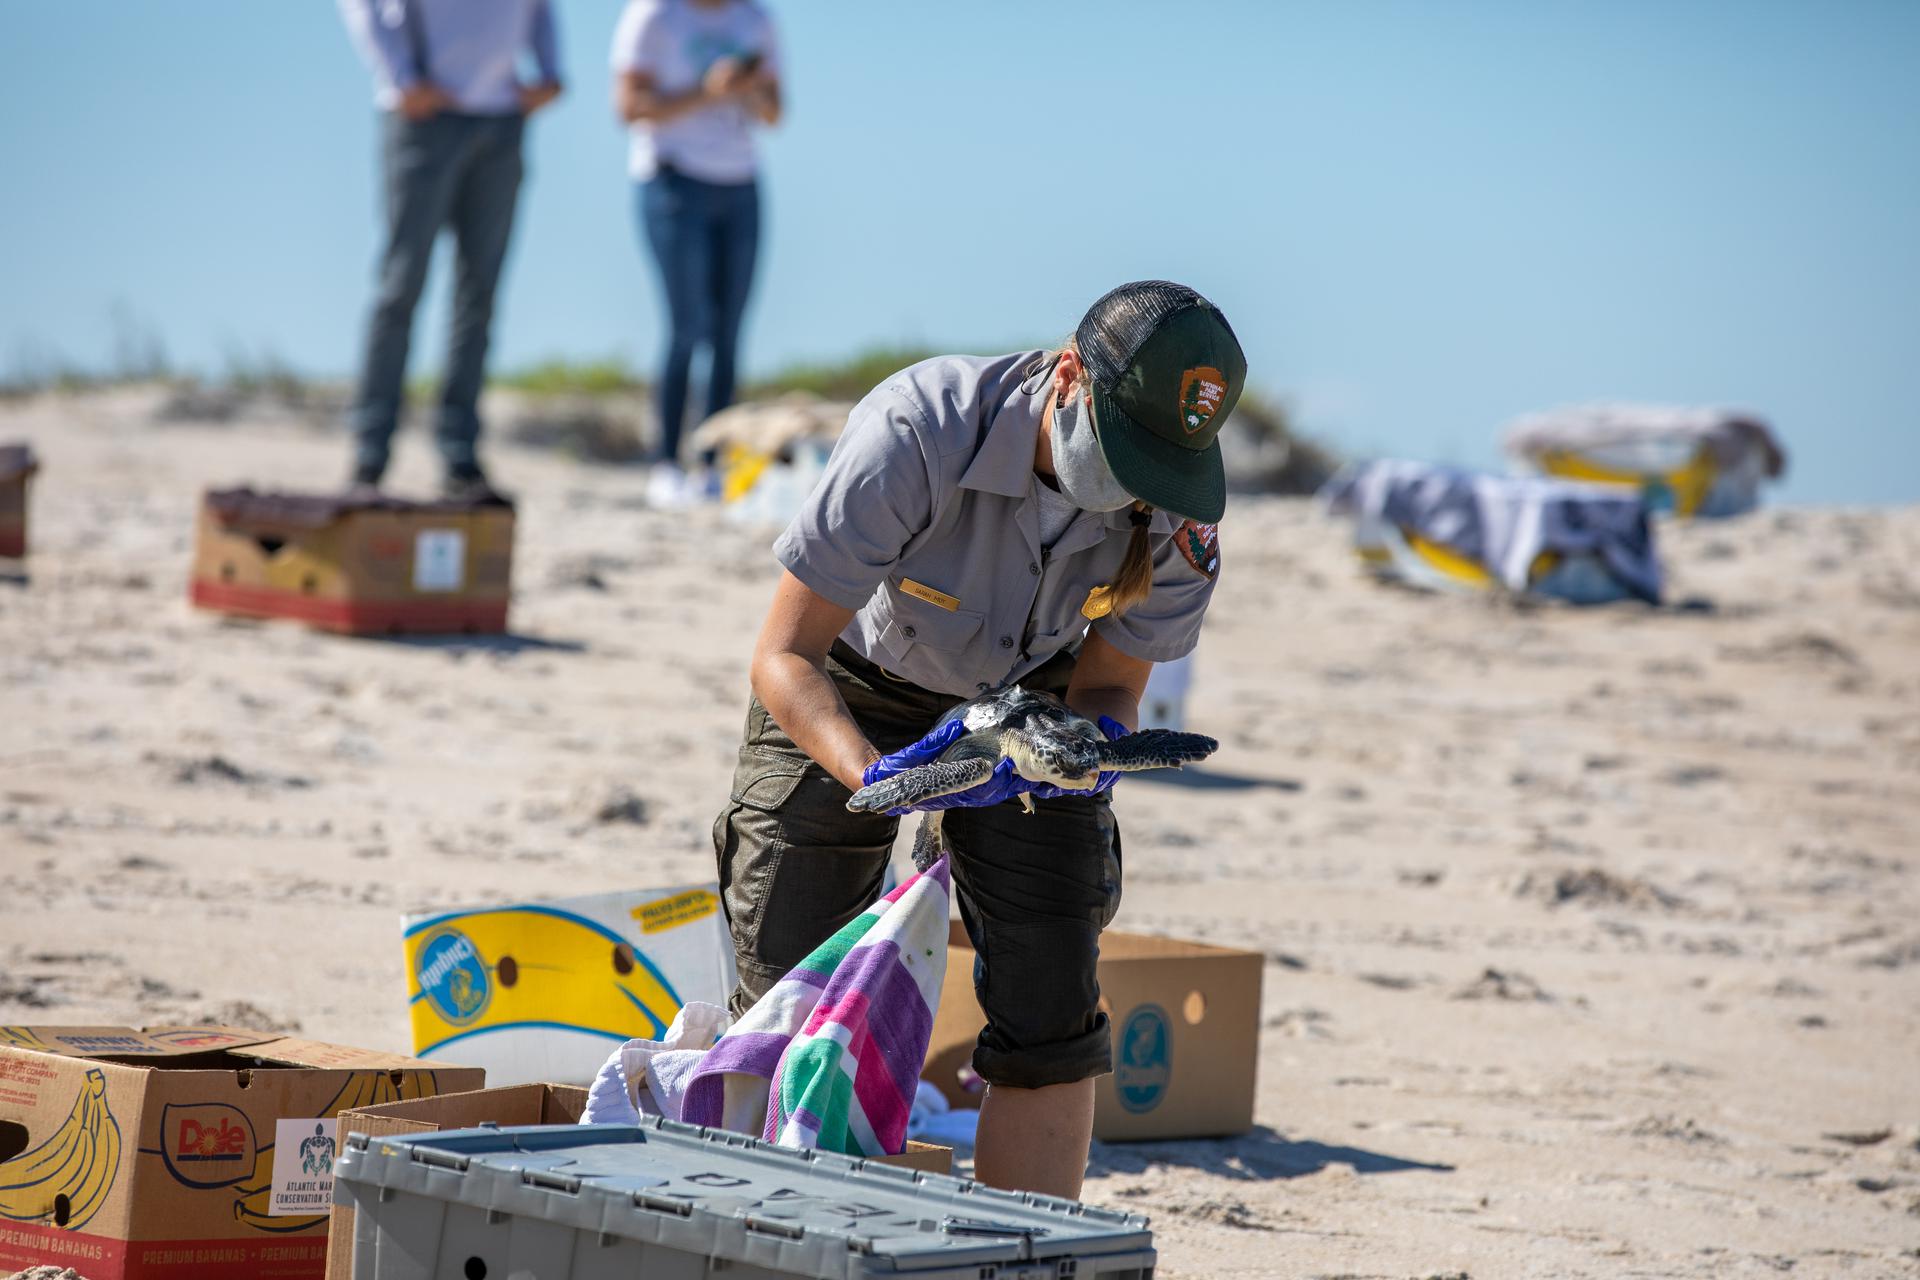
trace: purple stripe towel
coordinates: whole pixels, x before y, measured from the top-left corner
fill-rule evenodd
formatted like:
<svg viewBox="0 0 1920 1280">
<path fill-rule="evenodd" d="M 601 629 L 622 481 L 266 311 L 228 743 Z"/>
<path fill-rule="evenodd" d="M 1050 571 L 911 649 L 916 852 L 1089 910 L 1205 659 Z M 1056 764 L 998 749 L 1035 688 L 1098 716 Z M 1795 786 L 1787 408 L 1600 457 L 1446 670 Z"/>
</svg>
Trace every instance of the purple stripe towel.
<svg viewBox="0 0 1920 1280">
<path fill-rule="evenodd" d="M 786 975 L 711 1048 L 691 1075 L 680 1106 L 681 1120 L 758 1134 L 781 1145 L 865 1155 L 896 1154 L 905 1148 L 907 1119 L 927 1049 L 945 971 L 950 874 L 944 858 L 893 891 L 849 923 Z"/>
</svg>

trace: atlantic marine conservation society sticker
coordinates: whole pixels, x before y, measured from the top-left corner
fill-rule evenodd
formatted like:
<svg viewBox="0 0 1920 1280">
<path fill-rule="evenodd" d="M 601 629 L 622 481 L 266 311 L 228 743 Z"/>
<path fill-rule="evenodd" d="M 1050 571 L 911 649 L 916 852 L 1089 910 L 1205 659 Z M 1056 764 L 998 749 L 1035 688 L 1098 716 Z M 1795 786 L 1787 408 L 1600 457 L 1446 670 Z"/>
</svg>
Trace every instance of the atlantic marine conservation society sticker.
<svg viewBox="0 0 1920 1280">
<path fill-rule="evenodd" d="M 413 571 L 413 585 L 417 591 L 458 591 L 464 586 L 466 540 L 464 531 L 456 529 L 430 529 L 421 531 L 416 535 Z"/>
<path fill-rule="evenodd" d="M 333 1166 L 336 1153 L 336 1119 L 277 1119 L 276 1123 L 269 1216 L 306 1216 L 329 1213 L 332 1205 Z"/>
</svg>

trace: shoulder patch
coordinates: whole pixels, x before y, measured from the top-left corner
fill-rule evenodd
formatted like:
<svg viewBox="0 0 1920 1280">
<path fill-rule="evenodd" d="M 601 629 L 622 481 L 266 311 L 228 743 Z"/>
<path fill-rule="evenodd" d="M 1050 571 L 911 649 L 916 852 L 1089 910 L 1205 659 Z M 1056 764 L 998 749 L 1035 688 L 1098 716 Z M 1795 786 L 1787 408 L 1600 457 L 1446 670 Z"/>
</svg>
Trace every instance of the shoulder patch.
<svg viewBox="0 0 1920 1280">
<path fill-rule="evenodd" d="M 1182 555 L 1194 569 L 1209 579 L 1216 578 L 1219 569 L 1220 555 L 1218 529 L 1216 524 L 1202 524 L 1189 520 L 1180 525 L 1173 535 Z"/>
</svg>

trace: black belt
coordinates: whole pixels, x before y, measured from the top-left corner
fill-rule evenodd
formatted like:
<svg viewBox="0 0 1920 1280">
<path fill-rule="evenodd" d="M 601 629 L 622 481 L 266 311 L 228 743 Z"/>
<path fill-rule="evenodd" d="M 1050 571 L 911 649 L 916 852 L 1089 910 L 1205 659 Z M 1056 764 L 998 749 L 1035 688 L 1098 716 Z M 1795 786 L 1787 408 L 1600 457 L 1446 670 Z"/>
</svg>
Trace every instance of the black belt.
<svg viewBox="0 0 1920 1280">
<path fill-rule="evenodd" d="M 907 686 L 913 690 L 933 696 L 954 696 L 937 694 L 901 676 L 895 674 L 862 656 L 843 641 L 836 638 L 829 650 L 829 655 L 836 661 L 858 674 L 865 676 L 878 676 L 890 682 Z"/>
</svg>

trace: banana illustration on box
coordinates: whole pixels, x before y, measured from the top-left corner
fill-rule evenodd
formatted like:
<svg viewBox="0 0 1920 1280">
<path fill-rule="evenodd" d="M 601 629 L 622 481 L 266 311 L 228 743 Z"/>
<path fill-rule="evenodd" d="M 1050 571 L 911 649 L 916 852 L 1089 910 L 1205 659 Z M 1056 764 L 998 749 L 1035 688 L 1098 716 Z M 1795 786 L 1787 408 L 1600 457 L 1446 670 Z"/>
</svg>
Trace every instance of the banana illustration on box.
<svg viewBox="0 0 1920 1280">
<path fill-rule="evenodd" d="M 390 1102 L 432 1096 L 439 1092 L 432 1072 L 412 1072 L 401 1074 L 397 1085 L 392 1074 L 384 1071 L 357 1071 L 322 1110 L 318 1118 L 336 1117 L 342 1112 Z M 277 1233 L 300 1232 L 327 1220 L 327 1215 L 273 1216 L 270 1212 L 274 1145 L 259 1147 L 251 1176 L 235 1189 L 234 1214 L 236 1220 L 256 1230 Z"/>
<path fill-rule="evenodd" d="M 107 1083 L 103 1071 L 89 1068 L 70 1112 L 60 1127 L 45 1142 L 0 1164 L 0 1218 L 23 1222 L 47 1221 L 71 1230 L 85 1225 L 105 1203 L 116 1179 L 121 1157 L 121 1130 L 106 1101 Z"/>
<path fill-rule="evenodd" d="M 410 975 L 410 1000 L 415 1052 L 425 1056 L 457 1041 L 504 1030 L 533 1029 L 619 1040 L 661 1037 L 683 1003 L 671 984 L 650 959 L 619 934 L 598 921 L 552 907 L 528 905 L 434 916 L 413 925 L 405 933 Z"/>
<path fill-rule="evenodd" d="M 58 1052 L 58 1050 L 29 1026 L 0 1026 L 0 1044 L 44 1052 Z"/>
</svg>

